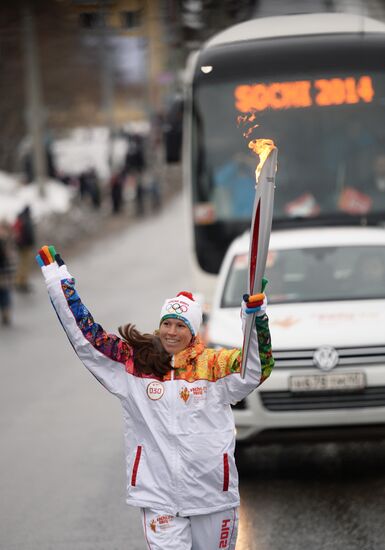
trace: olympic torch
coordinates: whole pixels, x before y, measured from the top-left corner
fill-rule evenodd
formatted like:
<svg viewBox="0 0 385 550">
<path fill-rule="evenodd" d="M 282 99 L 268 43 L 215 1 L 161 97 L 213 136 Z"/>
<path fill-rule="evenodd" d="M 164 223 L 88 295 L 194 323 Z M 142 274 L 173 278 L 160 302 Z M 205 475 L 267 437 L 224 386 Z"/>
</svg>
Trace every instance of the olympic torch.
<svg viewBox="0 0 385 550">
<path fill-rule="evenodd" d="M 274 200 L 275 178 L 277 166 L 277 158 L 278 150 L 275 146 L 272 140 L 264 139 L 256 139 L 249 142 L 249 148 L 253 150 L 259 156 L 260 160 L 256 170 L 256 188 L 250 234 L 249 256 L 248 267 L 248 292 L 250 295 L 262 292 L 262 281 L 265 270 L 271 230 Z M 241 378 L 245 377 L 251 332 L 255 322 L 255 312 L 246 316 L 244 335 L 241 371 Z"/>
</svg>

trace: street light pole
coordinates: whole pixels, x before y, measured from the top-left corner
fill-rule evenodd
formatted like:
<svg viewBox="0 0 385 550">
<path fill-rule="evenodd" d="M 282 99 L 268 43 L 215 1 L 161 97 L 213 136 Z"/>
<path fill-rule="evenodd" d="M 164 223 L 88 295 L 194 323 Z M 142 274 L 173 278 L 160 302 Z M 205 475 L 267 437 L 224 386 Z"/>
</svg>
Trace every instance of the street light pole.
<svg viewBox="0 0 385 550">
<path fill-rule="evenodd" d="M 109 134 L 108 139 L 108 164 L 110 172 L 109 176 L 111 176 L 112 164 L 112 144 L 114 136 L 115 123 L 114 116 L 114 93 L 113 70 L 113 64 L 111 60 L 111 46 L 110 39 L 111 35 L 108 29 L 106 20 L 107 12 L 104 4 L 105 0 L 99 0 L 99 13 L 100 17 L 99 26 L 99 45 L 101 65 L 101 80 L 102 102 L 102 108 L 104 115 L 105 123 L 108 129 Z"/>
<path fill-rule="evenodd" d="M 35 30 L 34 16 L 29 2 L 24 2 L 22 9 L 23 33 L 23 45 L 25 61 L 25 73 L 26 101 L 27 105 L 26 112 L 27 125 L 31 141 L 32 150 L 31 151 L 34 170 L 35 181 L 37 182 L 40 196 L 45 197 L 46 163 L 45 159 L 42 117 L 43 113 L 41 95 L 41 88 Z"/>
</svg>

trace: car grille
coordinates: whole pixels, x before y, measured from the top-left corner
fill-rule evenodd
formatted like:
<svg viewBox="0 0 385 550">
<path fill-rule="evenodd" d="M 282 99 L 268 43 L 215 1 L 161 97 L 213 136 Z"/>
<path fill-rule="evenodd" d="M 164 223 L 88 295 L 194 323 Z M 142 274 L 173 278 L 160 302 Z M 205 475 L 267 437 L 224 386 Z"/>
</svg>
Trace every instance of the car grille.
<svg viewBox="0 0 385 550">
<path fill-rule="evenodd" d="M 365 365 L 385 364 L 385 346 L 368 346 L 370 347 L 346 348 L 336 348 L 339 356 L 338 366 L 356 366 Z M 304 350 L 305 349 L 295 350 L 273 350 L 273 354 L 275 361 L 275 368 L 285 368 L 294 369 L 314 367 L 313 356 L 316 350 L 312 349 Z"/>
<path fill-rule="evenodd" d="M 378 387 L 369 387 L 362 391 L 357 392 L 335 392 L 311 394 L 307 393 L 296 394 L 289 391 L 276 391 L 272 392 L 260 391 L 259 395 L 265 408 L 271 411 L 279 411 L 277 412 L 291 411 L 326 410 L 335 409 L 381 407 L 385 407 L 385 387 L 380 386 Z"/>
</svg>

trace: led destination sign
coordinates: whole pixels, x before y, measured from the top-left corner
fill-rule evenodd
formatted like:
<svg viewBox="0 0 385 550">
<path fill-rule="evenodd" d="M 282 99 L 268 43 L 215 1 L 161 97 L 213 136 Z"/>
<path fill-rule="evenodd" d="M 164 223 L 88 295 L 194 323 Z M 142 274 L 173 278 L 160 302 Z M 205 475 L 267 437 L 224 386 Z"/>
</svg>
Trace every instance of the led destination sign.
<svg viewBox="0 0 385 550">
<path fill-rule="evenodd" d="M 313 106 L 328 106 L 364 103 L 371 103 L 375 94 L 371 76 L 364 75 L 357 77 L 353 77 L 307 80 L 281 82 L 261 83 L 237 86 L 234 91 L 236 109 L 241 112 L 260 111 L 268 109 L 276 109 L 305 108 Z"/>
</svg>

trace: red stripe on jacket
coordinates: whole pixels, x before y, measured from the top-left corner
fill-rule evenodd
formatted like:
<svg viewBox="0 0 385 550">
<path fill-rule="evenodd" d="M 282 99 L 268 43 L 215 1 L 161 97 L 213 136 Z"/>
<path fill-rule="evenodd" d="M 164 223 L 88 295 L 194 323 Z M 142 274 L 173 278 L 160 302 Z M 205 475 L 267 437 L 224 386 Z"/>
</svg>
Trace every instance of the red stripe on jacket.
<svg viewBox="0 0 385 550">
<path fill-rule="evenodd" d="M 131 484 L 132 486 L 136 486 L 136 481 L 138 468 L 141 456 L 142 448 L 142 446 L 138 446 L 137 449 L 134 464 L 132 472 L 131 480 Z"/>
<path fill-rule="evenodd" d="M 223 468 L 224 472 L 223 487 L 223 491 L 228 491 L 229 485 L 229 467 L 228 454 L 226 453 L 224 453 L 223 458 Z"/>
</svg>

